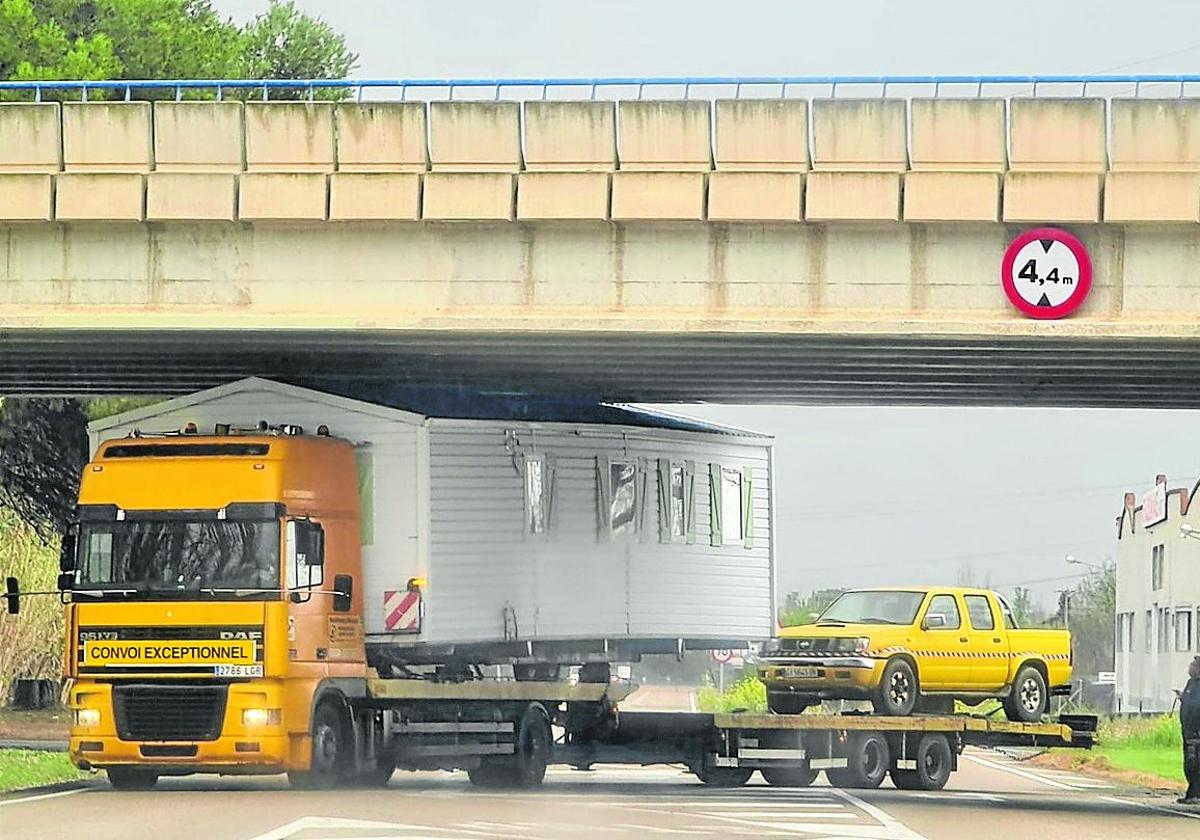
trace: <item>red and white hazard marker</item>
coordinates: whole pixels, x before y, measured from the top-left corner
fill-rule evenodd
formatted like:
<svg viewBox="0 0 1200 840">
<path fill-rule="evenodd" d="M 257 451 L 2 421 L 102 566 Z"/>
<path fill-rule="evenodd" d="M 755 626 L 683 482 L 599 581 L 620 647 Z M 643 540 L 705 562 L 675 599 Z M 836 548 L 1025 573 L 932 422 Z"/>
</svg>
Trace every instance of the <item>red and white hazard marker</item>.
<svg viewBox="0 0 1200 840">
<path fill-rule="evenodd" d="M 1092 268 L 1089 256 L 1083 243 L 1070 233 L 1056 228 L 1039 228 L 1024 232 L 1010 243 L 1004 254 L 1001 277 L 1005 292 L 1011 303 L 1025 315 L 1038 319 L 1060 319 L 1074 312 L 1082 305 L 1091 288 Z"/>
<path fill-rule="evenodd" d="M 384 625 L 386 630 L 392 632 L 399 632 L 416 633 L 420 632 L 421 607 L 421 591 L 407 590 L 384 591 Z"/>
</svg>

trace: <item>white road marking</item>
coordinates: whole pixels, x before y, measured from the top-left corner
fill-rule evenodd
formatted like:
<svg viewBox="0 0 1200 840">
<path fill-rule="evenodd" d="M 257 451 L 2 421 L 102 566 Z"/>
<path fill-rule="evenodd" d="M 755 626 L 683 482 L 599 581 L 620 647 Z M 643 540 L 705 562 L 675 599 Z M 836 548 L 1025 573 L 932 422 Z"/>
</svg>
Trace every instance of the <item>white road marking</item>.
<svg viewBox="0 0 1200 840">
<path fill-rule="evenodd" d="M 0 807 L 3 807 L 25 803 L 38 801 L 81 793 L 86 792 L 89 788 L 76 788 L 67 790 L 12 799 L 4 800 L 0 800 Z"/>
<path fill-rule="evenodd" d="M 996 802 L 1004 802 L 1005 800 L 1002 796 L 986 793 L 966 791 L 941 791 L 939 792 L 920 792 L 913 794 L 917 797 L 933 799 L 952 798 L 969 799 Z"/>
<path fill-rule="evenodd" d="M 326 817 L 315 817 L 309 816 L 297 819 L 265 833 L 256 835 L 248 840 L 286 840 L 301 832 L 310 832 L 322 829 L 344 830 L 349 829 L 370 829 L 376 831 L 383 830 L 406 833 L 394 835 L 412 840 L 418 837 L 436 838 L 443 840 L 446 832 L 458 836 L 465 835 L 490 838 L 512 836 L 508 833 L 500 834 L 460 828 L 441 828 L 432 826 Z M 380 834 L 372 837 L 355 838 L 342 835 L 336 840 L 380 840 Z M 428 834 L 414 835 L 408 832 L 426 832 Z M 308 840 L 321 840 L 321 838 L 308 838 Z"/>
<path fill-rule="evenodd" d="M 897 840 L 927 840 L 923 836 L 913 831 L 879 808 L 852 795 L 843 790 L 834 788 L 830 790 L 849 803 L 859 808 L 871 816 L 893 832 L 889 837 L 893 837 Z"/>
<path fill-rule="evenodd" d="M 1080 790 L 1077 786 L 1061 782 L 1018 768 L 1005 766 L 999 763 L 992 762 L 972 755 L 964 754 L 960 758 L 986 767 L 1008 773 L 1042 784 L 1052 787 L 1065 790 Z"/>
<path fill-rule="evenodd" d="M 1099 796 L 1100 799 L 1114 803 L 1133 806 L 1173 815 L 1186 817 L 1194 819 L 1200 819 L 1200 813 L 1187 812 L 1147 803 L 1110 796 Z"/>
<path fill-rule="evenodd" d="M 691 835 L 695 835 L 698 830 L 690 828 L 682 829 L 652 826 L 640 824 L 633 824 L 623 823 L 617 825 L 621 829 L 631 829 L 643 832 L 662 834 Z M 588 830 L 591 830 L 591 825 Z"/>
</svg>

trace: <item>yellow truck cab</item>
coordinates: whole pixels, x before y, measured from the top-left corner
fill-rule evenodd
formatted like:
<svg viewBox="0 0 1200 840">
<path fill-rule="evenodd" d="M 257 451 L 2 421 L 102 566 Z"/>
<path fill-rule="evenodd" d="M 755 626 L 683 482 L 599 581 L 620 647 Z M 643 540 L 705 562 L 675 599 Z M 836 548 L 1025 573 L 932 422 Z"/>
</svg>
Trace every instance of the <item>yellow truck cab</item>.
<svg viewBox="0 0 1200 840">
<path fill-rule="evenodd" d="M 83 473 L 76 528 L 64 544 L 63 568 L 74 576 L 68 613 L 67 675 L 72 678 L 70 757 L 80 767 L 106 768 L 116 787 L 144 787 L 171 772 L 289 772 L 303 784 L 313 753 L 312 714 L 324 692 L 347 680 L 360 681 L 366 675 L 360 601 L 353 575 L 358 566 L 358 499 L 353 447 L 326 434 L 304 436 L 286 428 L 258 433 L 131 438 L 103 442 Z"/>
<path fill-rule="evenodd" d="M 1064 629 L 1018 629 L 1009 605 L 994 591 L 951 587 L 914 587 L 853 590 L 843 594 L 810 625 L 786 627 L 762 652 L 759 674 L 766 687 L 771 711 L 796 714 L 824 699 L 869 700 L 880 714 L 907 715 L 915 711 L 948 712 L 956 698 L 972 702 L 1001 697 L 1009 720 L 1038 722 L 1048 710 L 1050 694 L 1068 692 L 1072 665 L 1070 634 Z"/>
</svg>

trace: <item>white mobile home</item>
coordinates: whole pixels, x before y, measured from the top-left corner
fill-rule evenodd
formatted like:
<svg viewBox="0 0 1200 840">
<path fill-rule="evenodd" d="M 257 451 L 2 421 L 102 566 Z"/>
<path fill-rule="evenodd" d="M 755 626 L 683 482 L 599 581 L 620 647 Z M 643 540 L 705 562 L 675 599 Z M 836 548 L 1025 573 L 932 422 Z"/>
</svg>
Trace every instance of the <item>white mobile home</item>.
<svg viewBox="0 0 1200 840">
<path fill-rule="evenodd" d="M 638 640 L 647 651 L 716 646 L 771 636 L 774 625 L 771 437 L 633 408 L 541 398 L 506 399 L 413 390 L 358 399 L 250 378 L 92 423 L 91 448 L 110 438 L 182 428 L 188 422 L 209 434 L 217 422 L 251 428 L 260 421 L 301 424 L 310 432 L 322 425 L 355 445 L 359 458 L 366 632 L 370 643 L 421 648 L 474 644 L 545 646 L 570 642 L 575 648 L 617 654 Z M 419 622 L 396 625 L 395 600 L 412 579 L 420 579 L 423 604 Z"/>
</svg>

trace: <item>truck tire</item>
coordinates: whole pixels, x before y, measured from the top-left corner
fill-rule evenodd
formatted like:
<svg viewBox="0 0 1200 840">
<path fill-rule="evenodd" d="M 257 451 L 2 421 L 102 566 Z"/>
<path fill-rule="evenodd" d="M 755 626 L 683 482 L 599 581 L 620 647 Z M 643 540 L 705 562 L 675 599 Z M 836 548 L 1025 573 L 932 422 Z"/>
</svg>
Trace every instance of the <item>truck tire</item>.
<svg viewBox="0 0 1200 840">
<path fill-rule="evenodd" d="M 730 767 L 705 767 L 695 774 L 704 784 L 711 787 L 730 788 L 744 786 L 754 773 L 754 768 Z"/>
<path fill-rule="evenodd" d="M 476 767 L 467 770 L 469 780 L 475 787 L 490 788 L 506 787 L 511 781 L 511 771 L 509 767 L 490 764 L 482 764 Z"/>
<path fill-rule="evenodd" d="M 355 775 L 355 782 L 359 787 L 374 788 L 382 788 L 387 786 L 396 769 L 396 762 L 394 758 L 378 758 L 373 769 L 361 771 Z"/>
<path fill-rule="evenodd" d="M 109 767 L 106 772 L 111 786 L 116 790 L 129 791 L 144 791 L 154 788 L 159 778 L 157 773 L 140 767 L 121 767 Z"/>
<path fill-rule="evenodd" d="M 826 770 L 827 779 L 832 786 L 840 788 L 850 788 L 869 789 L 879 787 L 891 766 L 890 749 L 887 741 L 882 734 L 874 732 L 854 732 L 848 737 L 846 750 L 847 768 L 833 768 Z"/>
<path fill-rule="evenodd" d="M 919 740 L 914 755 L 916 770 L 892 770 L 890 774 L 894 785 L 899 789 L 934 791 L 941 790 L 947 783 L 953 768 L 953 752 L 947 737 L 941 734 L 927 733 Z"/>
<path fill-rule="evenodd" d="M 531 705 L 526 711 L 518 727 L 513 781 L 515 786 L 527 788 L 537 787 L 542 784 L 551 756 L 553 737 L 548 717 L 544 709 L 539 705 Z"/>
<path fill-rule="evenodd" d="M 775 714 L 800 714 L 810 707 L 819 701 L 811 695 L 774 692 L 768 694 L 768 709 Z"/>
<path fill-rule="evenodd" d="M 298 789 L 313 790 L 331 789 L 348 777 L 347 768 L 352 762 L 351 750 L 353 745 L 348 737 L 345 717 L 340 708 L 333 702 L 323 701 L 318 706 L 313 716 L 311 727 L 312 750 L 309 771 L 289 771 L 288 776 L 290 784 Z"/>
<path fill-rule="evenodd" d="M 1031 664 L 1025 664 L 1018 670 L 1009 694 L 1005 697 L 1003 705 L 1006 716 L 1009 720 L 1019 722 L 1039 722 L 1048 710 L 1049 704 L 1049 694 L 1044 676 L 1038 668 Z"/>
<path fill-rule="evenodd" d="M 819 771 L 806 768 L 790 768 L 764 768 L 759 771 L 764 779 L 770 786 L 789 787 L 809 787 L 816 779 Z"/>
<path fill-rule="evenodd" d="M 872 701 L 875 713 L 892 716 L 906 716 L 912 714 L 919 697 L 919 683 L 912 665 L 905 659 L 893 658 L 886 663 L 875 696 Z"/>
</svg>

